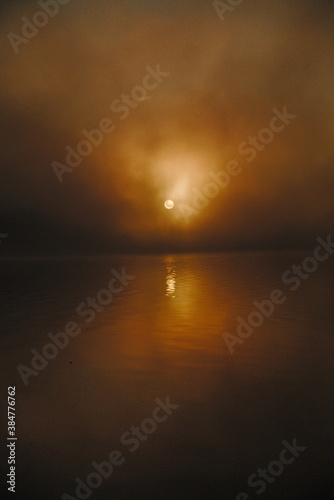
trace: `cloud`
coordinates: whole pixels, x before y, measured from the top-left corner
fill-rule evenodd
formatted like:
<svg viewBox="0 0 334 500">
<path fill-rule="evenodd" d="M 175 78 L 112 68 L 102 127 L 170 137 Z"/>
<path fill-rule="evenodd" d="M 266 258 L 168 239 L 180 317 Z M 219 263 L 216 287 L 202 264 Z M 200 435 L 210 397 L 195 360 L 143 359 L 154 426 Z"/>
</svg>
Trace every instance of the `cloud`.
<svg viewBox="0 0 334 500">
<path fill-rule="evenodd" d="M 1 150 L 3 170 L 0 207 L 9 224 L 1 230 L 12 234 L 13 219 L 33 226 L 31 248 L 37 251 L 44 234 L 38 231 L 40 216 L 65 234 L 56 245 L 58 251 L 67 251 L 70 233 L 71 246 L 77 251 L 88 248 L 100 250 L 125 249 L 197 249 L 203 247 L 203 233 L 206 248 L 281 246 L 314 239 L 314 232 L 329 231 L 333 218 L 333 147 L 331 134 L 334 106 L 331 84 L 333 80 L 333 35 L 328 18 L 334 13 L 329 2 L 312 2 L 307 6 L 297 1 L 284 5 L 274 0 L 259 4 L 243 2 L 224 22 L 220 21 L 210 2 L 114 2 L 93 2 L 72 0 L 27 44 L 16 55 L 9 43 L 2 44 L 0 55 L 2 67 L 1 126 L 5 147 Z M 274 107 L 281 108 L 285 106 L 299 117 L 251 164 L 243 163 L 243 173 L 186 227 L 174 210 L 166 211 L 162 204 L 169 198 L 189 203 L 194 188 L 200 189 L 211 170 L 220 170 L 231 159 L 243 160 L 237 152 L 239 143 L 268 124 Z M 82 129 L 94 129 L 104 117 L 113 119 L 117 129 L 59 185 L 51 166 L 52 161 L 64 162 L 68 145 L 74 148 L 82 138 Z M 148 65 L 159 66 L 171 75 L 122 120 L 110 108 L 111 103 L 142 83 Z M 32 16 L 39 6 L 34 1 L 5 6 L 0 35 L 5 42 L 9 31 L 20 32 L 22 16 Z"/>
</svg>

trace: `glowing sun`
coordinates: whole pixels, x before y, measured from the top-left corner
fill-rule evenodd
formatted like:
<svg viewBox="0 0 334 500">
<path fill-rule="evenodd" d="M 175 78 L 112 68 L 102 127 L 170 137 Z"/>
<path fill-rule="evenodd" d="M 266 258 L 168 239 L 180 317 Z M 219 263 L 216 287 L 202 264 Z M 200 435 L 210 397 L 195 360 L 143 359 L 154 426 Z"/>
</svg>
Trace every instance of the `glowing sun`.
<svg viewBox="0 0 334 500">
<path fill-rule="evenodd" d="M 165 204 L 165 208 L 169 210 L 174 208 L 174 202 L 171 200 L 166 200 L 164 206 Z"/>
</svg>

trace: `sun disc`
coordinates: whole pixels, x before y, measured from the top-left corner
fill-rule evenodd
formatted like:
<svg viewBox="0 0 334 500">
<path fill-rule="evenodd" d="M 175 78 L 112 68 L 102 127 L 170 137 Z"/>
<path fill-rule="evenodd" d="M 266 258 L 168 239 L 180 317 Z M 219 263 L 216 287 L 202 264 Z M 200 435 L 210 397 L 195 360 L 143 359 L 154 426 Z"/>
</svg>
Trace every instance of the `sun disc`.
<svg viewBox="0 0 334 500">
<path fill-rule="evenodd" d="M 165 208 L 169 210 L 174 208 L 174 202 L 171 200 L 166 200 L 164 206 L 165 204 Z"/>
</svg>

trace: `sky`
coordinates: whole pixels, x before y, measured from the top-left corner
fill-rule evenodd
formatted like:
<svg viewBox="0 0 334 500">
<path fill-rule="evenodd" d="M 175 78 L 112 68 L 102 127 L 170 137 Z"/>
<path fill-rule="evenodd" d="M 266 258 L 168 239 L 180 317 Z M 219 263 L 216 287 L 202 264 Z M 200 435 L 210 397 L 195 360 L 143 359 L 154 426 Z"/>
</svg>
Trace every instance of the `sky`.
<svg viewBox="0 0 334 500">
<path fill-rule="evenodd" d="M 212 1 L 177 0 L 153 1 L 62 0 L 65 4 L 56 4 L 50 0 L 49 11 L 54 15 L 34 16 L 42 7 L 36 2 L 2 2 L 0 35 L 1 135 L 0 234 L 0 255 L 96 254 L 119 252 L 155 252 L 282 249 L 312 246 L 318 236 L 326 236 L 333 231 L 334 146 L 333 135 L 334 96 L 333 33 L 334 8 L 330 0 L 244 1 L 232 8 L 215 7 Z M 170 198 L 175 208 L 167 210 L 163 203 Z M 25 21 L 46 25 L 36 28 Z"/>
</svg>

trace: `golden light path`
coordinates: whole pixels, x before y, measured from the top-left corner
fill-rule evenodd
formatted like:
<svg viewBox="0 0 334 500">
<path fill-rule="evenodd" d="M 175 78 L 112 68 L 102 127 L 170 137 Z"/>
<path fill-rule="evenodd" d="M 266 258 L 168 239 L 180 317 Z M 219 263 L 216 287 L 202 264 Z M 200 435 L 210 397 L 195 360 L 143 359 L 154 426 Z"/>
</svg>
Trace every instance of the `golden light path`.
<svg viewBox="0 0 334 500">
<path fill-rule="evenodd" d="M 164 202 L 166 203 L 164 204 L 166 209 L 170 209 L 169 210 L 174 208 L 174 202 L 172 200 L 168 200 Z"/>
</svg>

